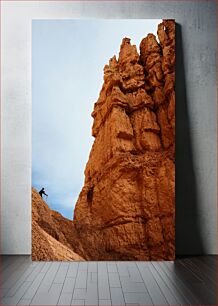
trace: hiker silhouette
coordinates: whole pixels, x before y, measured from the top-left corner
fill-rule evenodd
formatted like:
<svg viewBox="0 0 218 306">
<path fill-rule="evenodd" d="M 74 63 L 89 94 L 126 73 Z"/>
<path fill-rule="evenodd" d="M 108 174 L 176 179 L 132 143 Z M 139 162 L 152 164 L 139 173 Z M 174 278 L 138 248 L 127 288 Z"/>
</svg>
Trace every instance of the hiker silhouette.
<svg viewBox="0 0 218 306">
<path fill-rule="evenodd" d="M 40 196 L 43 198 L 42 194 L 43 196 L 43 194 L 47 196 L 49 196 L 45 193 L 44 186 L 39 192 Z"/>
</svg>

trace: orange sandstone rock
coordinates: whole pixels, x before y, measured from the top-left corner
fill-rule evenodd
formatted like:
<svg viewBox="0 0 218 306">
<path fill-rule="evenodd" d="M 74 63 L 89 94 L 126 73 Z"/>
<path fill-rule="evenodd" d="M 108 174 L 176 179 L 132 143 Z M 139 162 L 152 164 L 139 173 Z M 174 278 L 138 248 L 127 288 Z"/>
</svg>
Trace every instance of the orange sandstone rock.
<svg viewBox="0 0 218 306">
<path fill-rule="evenodd" d="M 35 260 L 51 261 L 54 260 L 62 260 L 66 261 L 71 260 L 84 260 L 83 255 L 85 255 L 81 242 L 77 238 L 77 233 L 73 221 L 69 220 L 65 218 L 59 213 L 50 209 L 46 203 L 41 197 L 37 191 L 33 187 L 32 192 L 32 259 Z"/>
<path fill-rule="evenodd" d="M 89 260 L 173 260 L 175 256 L 175 167 L 174 159 L 175 149 L 175 93 L 174 89 L 175 77 L 175 20 L 164 20 L 158 27 L 159 44 L 154 34 L 150 34 L 140 43 L 140 55 L 127 37 L 122 40 L 118 61 L 114 55 L 104 69 L 104 82 L 98 100 L 95 104 L 92 114 L 94 121 L 92 129 L 92 134 L 95 138 L 85 170 L 85 182 L 77 202 L 74 215 L 74 220 L 76 240 L 82 242 L 78 254 Z"/>
</svg>

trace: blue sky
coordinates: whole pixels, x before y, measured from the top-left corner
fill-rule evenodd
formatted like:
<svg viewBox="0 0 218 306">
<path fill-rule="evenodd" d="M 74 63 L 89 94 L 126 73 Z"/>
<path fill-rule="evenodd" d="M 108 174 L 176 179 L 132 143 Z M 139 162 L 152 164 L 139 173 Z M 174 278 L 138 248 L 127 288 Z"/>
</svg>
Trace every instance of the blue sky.
<svg viewBox="0 0 218 306">
<path fill-rule="evenodd" d="M 136 44 L 138 49 L 141 40 L 149 33 L 156 33 L 158 24 L 162 20 L 87 20 L 33 20 L 32 25 L 32 186 L 38 190 L 44 187 L 49 196 L 47 202 L 51 208 L 58 211 L 67 218 L 72 219 L 75 205 L 79 194 L 83 186 L 85 166 L 88 160 L 89 153 L 94 139 L 91 135 L 92 120 L 91 115 L 94 104 L 97 100 L 103 83 L 103 69 L 113 55 L 118 55 L 122 38 L 127 37 L 131 38 L 131 43 Z"/>
</svg>

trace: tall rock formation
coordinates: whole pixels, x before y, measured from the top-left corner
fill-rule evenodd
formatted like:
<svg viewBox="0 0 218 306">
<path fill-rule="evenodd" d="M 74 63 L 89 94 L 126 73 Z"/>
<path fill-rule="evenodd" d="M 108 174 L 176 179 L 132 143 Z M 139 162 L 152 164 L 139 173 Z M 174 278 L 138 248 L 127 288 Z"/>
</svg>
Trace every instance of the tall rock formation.
<svg viewBox="0 0 218 306">
<path fill-rule="evenodd" d="M 129 38 L 123 38 L 118 59 L 114 56 L 104 68 L 104 83 L 92 114 L 94 121 L 92 129 L 92 134 L 95 138 L 85 170 L 85 182 L 76 204 L 74 216 L 74 222 L 79 239 L 85 243 L 86 258 L 96 260 L 173 260 L 175 255 L 175 164 L 174 160 L 175 150 L 175 93 L 174 89 L 175 77 L 175 20 L 164 20 L 158 27 L 159 44 L 154 34 L 150 34 L 140 43 L 140 56 L 135 45 L 131 45 Z"/>
</svg>

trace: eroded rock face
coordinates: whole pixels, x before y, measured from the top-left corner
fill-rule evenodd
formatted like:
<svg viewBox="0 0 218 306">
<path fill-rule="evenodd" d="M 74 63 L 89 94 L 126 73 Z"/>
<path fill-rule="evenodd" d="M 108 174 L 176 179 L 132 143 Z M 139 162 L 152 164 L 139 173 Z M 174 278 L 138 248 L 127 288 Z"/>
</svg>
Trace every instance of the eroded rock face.
<svg viewBox="0 0 218 306">
<path fill-rule="evenodd" d="M 76 205 L 74 216 L 74 222 L 78 238 L 82 242 L 86 260 L 173 260 L 175 255 L 175 165 L 174 161 L 175 149 L 175 93 L 174 89 L 175 77 L 175 20 L 164 20 L 158 27 L 159 44 L 154 34 L 150 34 L 140 43 L 140 55 L 135 46 L 130 44 L 130 39 L 124 38 L 122 42 L 118 60 L 114 57 L 110 59 L 109 64 L 104 67 L 104 83 L 92 114 L 94 119 L 92 134 L 95 138 L 85 170 L 85 182 Z"/>
<path fill-rule="evenodd" d="M 80 242 L 77 237 L 77 232 L 75 229 L 73 221 L 67 219 L 57 212 L 50 209 L 46 203 L 41 197 L 37 191 L 33 187 L 32 192 L 32 260 L 41 260 L 45 261 L 60 260 L 66 261 L 77 260 L 84 260 L 83 255 L 85 255 L 83 248 Z"/>
</svg>

